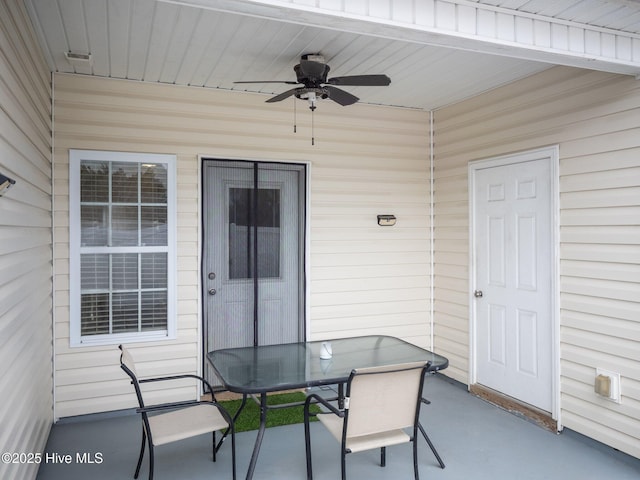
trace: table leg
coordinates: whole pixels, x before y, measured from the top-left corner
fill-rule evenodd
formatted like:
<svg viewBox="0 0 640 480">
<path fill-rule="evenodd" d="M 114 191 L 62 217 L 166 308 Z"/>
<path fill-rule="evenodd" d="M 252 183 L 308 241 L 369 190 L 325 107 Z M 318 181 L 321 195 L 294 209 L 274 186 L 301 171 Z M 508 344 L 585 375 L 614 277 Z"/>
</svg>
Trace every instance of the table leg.
<svg viewBox="0 0 640 480">
<path fill-rule="evenodd" d="M 261 393 L 260 398 L 260 424 L 257 435 L 255 443 L 246 478 L 246 480 L 250 480 L 252 479 L 261 445 L 265 430 L 266 426 L 267 402 L 267 393 Z"/>
<path fill-rule="evenodd" d="M 247 398 L 247 394 L 243 394 L 243 396 L 241 404 L 232 419 L 234 425 L 236 421 L 246 404 Z M 222 437 L 217 444 L 215 451 L 217 452 L 219 450 L 227 436 L 230 430 L 228 427 L 223 433 Z"/>
</svg>

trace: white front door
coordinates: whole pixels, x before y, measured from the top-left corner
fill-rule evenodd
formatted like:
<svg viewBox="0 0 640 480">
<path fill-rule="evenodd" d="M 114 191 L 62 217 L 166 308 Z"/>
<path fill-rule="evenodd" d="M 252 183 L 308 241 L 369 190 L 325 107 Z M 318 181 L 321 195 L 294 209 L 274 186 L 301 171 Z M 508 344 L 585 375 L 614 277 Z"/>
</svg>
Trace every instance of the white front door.
<svg viewBox="0 0 640 480">
<path fill-rule="evenodd" d="M 553 305 L 554 271 L 554 233 L 552 159 L 547 150 L 473 165 L 470 174 L 471 181 L 472 247 L 474 277 L 472 295 L 475 335 L 475 382 L 548 412 L 553 411 L 554 371 L 554 309 Z"/>
<path fill-rule="evenodd" d="M 246 162 L 207 161 L 203 162 L 204 221 L 203 280 L 205 352 L 223 348 L 296 342 L 304 339 L 304 184 L 304 166 Z M 215 381 L 210 371 L 207 378 Z"/>
</svg>

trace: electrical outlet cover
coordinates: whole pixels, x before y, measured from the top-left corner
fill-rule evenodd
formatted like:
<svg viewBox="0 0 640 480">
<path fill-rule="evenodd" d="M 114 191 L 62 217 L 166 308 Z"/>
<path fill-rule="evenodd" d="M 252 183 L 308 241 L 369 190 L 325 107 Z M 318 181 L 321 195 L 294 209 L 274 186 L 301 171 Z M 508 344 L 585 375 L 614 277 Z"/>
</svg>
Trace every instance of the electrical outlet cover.
<svg viewBox="0 0 640 480">
<path fill-rule="evenodd" d="M 596 377 L 599 375 L 610 377 L 611 381 L 610 397 L 602 397 L 617 403 L 621 403 L 620 379 L 620 375 L 621 374 L 598 368 L 596 370 Z"/>
</svg>

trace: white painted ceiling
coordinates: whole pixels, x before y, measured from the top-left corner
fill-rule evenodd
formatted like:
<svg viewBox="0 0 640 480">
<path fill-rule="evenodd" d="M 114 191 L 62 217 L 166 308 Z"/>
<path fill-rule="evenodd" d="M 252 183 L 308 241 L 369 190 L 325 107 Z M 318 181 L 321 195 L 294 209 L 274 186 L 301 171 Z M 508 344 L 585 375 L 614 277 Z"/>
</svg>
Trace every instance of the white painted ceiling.
<svg viewBox="0 0 640 480">
<path fill-rule="evenodd" d="M 181 0 L 24 0 L 51 71 L 154 82 L 265 93 L 265 100 L 292 87 L 278 84 L 234 85 L 235 80 L 295 80 L 293 67 L 304 53 L 322 53 L 331 68 L 330 76 L 386 73 L 393 81 L 389 87 L 344 87 L 366 103 L 432 110 L 458 101 L 551 67 L 553 63 L 520 58 L 508 49 L 501 55 L 428 44 L 386 35 L 378 35 L 339 28 L 330 24 L 311 24 L 307 21 L 297 21 L 295 15 L 279 18 L 261 14 L 263 10 L 251 2 L 231 1 L 212 2 L 225 8 L 208 5 L 208 0 L 198 0 L 189 4 Z M 460 0 L 468 5 L 483 4 L 511 10 L 636 34 L 640 33 L 640 1 L 634 0 Z M 65 52 L 91 53 L 92 65 L 73 66 L 66 59 Z"/>
</svg>

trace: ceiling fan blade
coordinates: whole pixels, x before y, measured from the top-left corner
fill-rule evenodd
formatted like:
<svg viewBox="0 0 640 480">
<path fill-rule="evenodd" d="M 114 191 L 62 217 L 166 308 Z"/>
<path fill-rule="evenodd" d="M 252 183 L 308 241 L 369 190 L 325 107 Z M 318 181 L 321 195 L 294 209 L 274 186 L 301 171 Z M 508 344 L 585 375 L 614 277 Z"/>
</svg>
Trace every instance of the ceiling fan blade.
<svg viewBox="0 0 640 480">
<path fill-rule="evenodd" d="M 391 82 L 390 78 L 386 75 L 355 75 L 353 76 L 349 76 L 335 77 L 328 79 L 327 83 L 332 85 L 349 86 L 388 86 Z"/>
<path fill-rule="evenodd" d="M 359 99 L 359 98 L 343 90 L 330 86 L 326 86 L 322 88 L 324 88 L 327 92 L 330 99 L 343 106 L 350 105 L 356 103 Z"/>
<path fill-rule="evenodd" d="M 298 88 L 294 88 L 284 92 L 271 98 L 265 101 L 268 103 L 271 103 L 281 101 L 291 96 L 295 95 L 298 90 Z"/>
<path fill-rule="evenodd" d="M 236 81 L 232 83 L 237 84 L 252 84 L 263 83 L 276 84 L 274 83 L 281 84 L 290 84 L 294 85 L 299 83 L 296 81 L 268 81 L 264 80 L 266 81 Z"/>
</svg>

